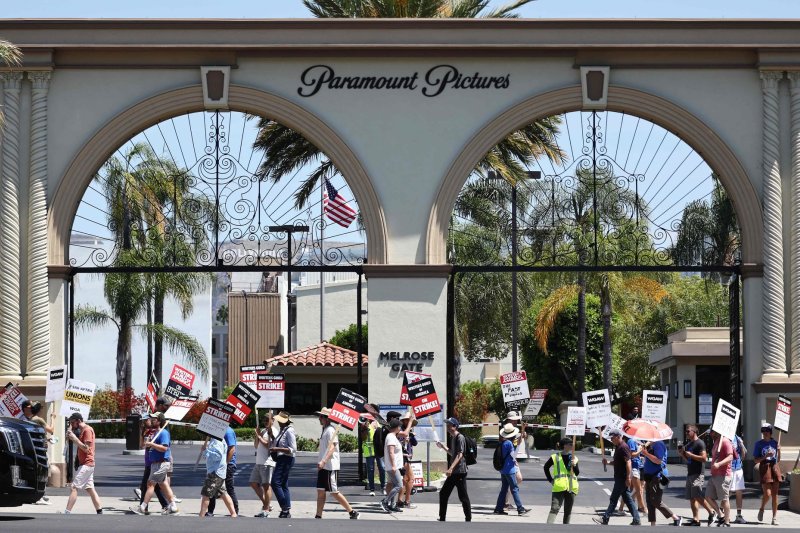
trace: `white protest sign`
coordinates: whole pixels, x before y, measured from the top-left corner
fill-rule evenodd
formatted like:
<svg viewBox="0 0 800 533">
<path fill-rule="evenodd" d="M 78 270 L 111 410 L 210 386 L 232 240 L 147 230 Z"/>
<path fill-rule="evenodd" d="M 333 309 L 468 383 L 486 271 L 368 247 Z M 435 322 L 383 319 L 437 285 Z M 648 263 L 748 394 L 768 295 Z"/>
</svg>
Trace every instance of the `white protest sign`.
<svg viewBox="0 0 800 533">
<path fill-rule="evenodd" d="M 505 406 L 507 410 L 516 410 L 527 404 L 530 400 L 530 394 L 525 370 L 524 371 L 501 374 L 500 380 Z"/>
<path fill-rule="evenodd" d="M 538 415 L 542 407 L 548 392 L 548 389 L 534 389 L 531 394 L 530 400 L 523 414 L 523 419 L 529 419 Z"/>
<path fill-rule="evenodd" d="M 61 365 L 63 366 L 51 367 L 48 372 L 48 377 L 46 387 L 45 402 L 52 402 L 62 400 L 67 380 L 67 365 Z"/>
<path fill-rule="evenodd" d="M 788 432 L 789 428 L 791 409 L 791 400 L 783 396 L 779 396 L 777 401 L 776 412 L 774 422 L 774 427 L 784 432 Z"/>
<path fill-rule="evenodd" d="M 256 406 L 258 408 L 281 409 L 284 407 L 285 397 L 285 376 L 282 374 L 258 374 L 255 386 L 253 387 L 260 396 Z"/>
<path fill-rule="evenodd" d="M 409 463 L 411 467 L 413 479 L 413 487 L 424 487 L 424 479 L 422 461 L 410 461 Z"/>
<path fill-rule="evenodd" d="M 648 420 L 666 423 L 667 405 L 667 396 L 666 392 L 657 390 L 644 390 L 642 398 L 642 409 L 641 418 Z"/>
<path fill-rule="evenodd" d="M 586 413 L 587 409 L 584 407 L 576 407 L 568 406 L 565 436 L 584 436 L 586 429 Z"/>
<path fill-rule="evenodd" d="M 720 399 L 717 405 L 717 409 L 713 421 L 712 430 L 733 441 L 734 440 L 740 414 L 740 410 L 724 400 Z"/>
<path fill-rule="evenodd" d="M 607 440 L 610 440 L 609 432 L 613 429 L 622 430 L 622 426 L 626 421 L 625 419 L 617 415 L 612 413 L 611 417 L 608 424 L 604 429 L 602 433 L 602 437 Z"/>
<path fill-rule="evenodd" d="M 9 383 L 0 394 L 0 416 L 10 417 L 24 419 L 24 414 L 21 407 L 22 403 L 27 400 L 27 399 L 16 386 Z"/>
<path fill-rule="evenodd" d="M 92 400 L 96 389 L 96 385 L 90 382 L 73 379 L 68 379 L 66 386 L 60 412 L 62 416 L 68 417 L 77 412 L 81 414 L 84 419 L 88 419 Z"/>
<path fill-rule="evenodd" d="M 199 398 L 196 396 L 182 396 L 172 401 L 164 416 L 170 420 L 181 421 L 191 409 Z"/>
<path fill-rule="evenodd" d="M 607 389 L 603 389 L 583 393 L 583 403 L 586 408 L 586 426 L 590 428 L 607 426 L 612 413 L 611 408 L 609 393 Z"/>
<path fill-rule="evenodd" d="M 218 440 L 222 440 L 233 416 L 235 409 L 232 405 L 210 398 L 206 408 L 199 421 L 197 427 L 197 431 L 208 436 Z"/>
</svg>

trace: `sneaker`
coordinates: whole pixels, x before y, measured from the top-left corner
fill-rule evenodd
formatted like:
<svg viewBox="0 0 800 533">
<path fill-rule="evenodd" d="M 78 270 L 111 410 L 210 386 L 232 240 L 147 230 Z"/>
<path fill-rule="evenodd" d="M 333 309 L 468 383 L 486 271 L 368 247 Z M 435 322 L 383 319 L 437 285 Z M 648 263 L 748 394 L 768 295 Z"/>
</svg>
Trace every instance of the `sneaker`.
<svg viewBox="0 0 800 533">
<path fill-rule="evenodd" d="M 608 519 L 605 517 L 592 517 L 593 522 L 600 525 L 608 525 Z"/>
<path fill-rule="evenodd" d="M 504 509 L 509 510 L 513 510 L 513 505 L 509 503 L 507 503 L 504 508 Z"/>
<path fill-rule="evenodd" d="M 757 517 L 758 522 L 762 522 L 763 521 L 764 509 L 759 509 L 759 511 Z"/>
<path fill-rule="evenodd" d="M 717 527 L 730 527 L 730 523 L 724 522 L 717 524 Z"/>
<path fill-rule="evenodd" d="M 174 502 L 178 504 L 182 503 L 182 499 L 175 497 Z"/>
<path fill-rule="evenodd" d="M 688 521 L 683 524 L 684 526 L 697 527 L 701 526 L 702 525 L 700 521 L 692 519 Z"/>
<path fill-rule="evenodd" d="M 129 510 L 138 515 L 143 515 L 145 514 L 145 510 L 139 506 L 133 506 L 129 507 Z"/>
<path fill-rule="evenodd" d="M 613 513 L 613 516 L 619 517 L 623 517 L 626 516 L 626 511 L 622 510 L 618 510 Z"/>
<path fill-rule="evenodd" d="M 417 506 L 413 504 L 409 503 L 408 503 L 404 505 L 404 508 L 412 510 L 417 508 Z"/>
<path fill-rule="evenodd" d="M 381 508 L 386 512 L 391 512 L 391 508 L 385 500 L 381 500 L 380 503 Z"/>
<path fill-rule="evenodd" d="M 523 508 L 519 510 L 518 511 L 518 516 L 523 516 L 527 515 L 530 511 L 529 509 Z"/>
<path fill-rule="evenodd" d="M 283 511 L 279 514 L 278 518 L 291 518 L 291 515 L 289 511 Z"/>
<path fill-rule="evenodd" d="M 447 521 L 443 518 L 440 517 L 435 520 L 442 522 L 443 522 Z"/>
<path fill-rule="evenodd" d="M 674 520 L 672 526 L 680 527 L 682 524 L 683 519 L 682 517 L 678 517 L 678 518 Z"/>
<path fill-rule="evenodd" d="M 173 508 L 167 507 L 166 511 L 162 511 L 162 515 L 177 515 L 180 513 L 178 508 L 176 506 L 173 510 Z"/>
<path fill-rule="evenodd" d="M 735 524 L 747 524 L 747 522 L 743 517 L 741 514 L 737 514 L 737 515 L 734 521 Z"/>
<path fill-rule="evenodd" d="M 103 509 L 101 508 L 96 510 L 96 514 L 100 515 L 103 514 Z"/>
<path fill-rule="evenodd" d="M 725 522 L 724 516 L 719 515 L 716 521 L 717 526 Z"/>
<path fill-rule="evenodd" d="M 349 518 L 354 520 L 359 518 L 360 514 L 360 513 L 354 510 L 352 510 L 349 514 Z"/>
<path fill-rule="evenodd" d="M 714 512 L 713 512 L 708 516 L 707 521 L 707 525 L 710 526 L 711 526 L 712 523 L 720 517 Z"/>
<path fill-rule="evenodd" d="M 68 515 L 72 514 L 71 511 L 67 510 L 61 510 L 56 514 Z"/>
<path fill-rule="evenodd" d="M 206 512 L 205 515 L 205 517 L 209 518 L 213 518 L 214 516 L 214 514 L 210 512 Z M 166 513 L 168 509 L 166 507 L 162 509 L 162 514 L 166 514 Z"/>
<path fill-rule="evenodd" d="M 510 514 L 506 511 L 504 510 L 495 510 L 494 509 L 493 514 L 498 515 L 506 515 Z"/>
<path fill-rule="evenodd" d="M 254 517 L 261 518 L 265 518 L 269 517 L 269 513 L 263 510 L 260 511 L 260 512 L 254 515 Z"/>
<path fill-rule="evenodd" d="M 142 493 L 140 489 L 138 488 L 134 488 L 133 490 L 137 500 L 141 500 L 142 496 Z"/>
<path fill-rule="evenodd" d="M 396 513 L 402 513 L 403 511 L 403 510 L 396 506 L 393 506 L 389 508 L 391 512 Z"/>
<path fill-rule="evenodd" d="M 777 520 L 777 518 L 773 518 L 771 522 L 771 525 L 774 526 L 778 526 L 779 524 Z"/>
<path fill-rule="evenodd" d="M 406 507 L 407 504 L 406 503 L 402 501 L 398 501 L 395 505 L 395 507 L 399 508 L 403 508 Z"/>
<path fill-rule="evenodd" d="M 629 524 L 632 526 L 641 526 L 641 521 L 634 520 Z"/>
<path fill-rule="evenodd" d="M 368 494 L 372 497 L 376 496 L 375 495 L 375 492 L 374 491 L 370 491 L 370 494 Z"/>
</svg>

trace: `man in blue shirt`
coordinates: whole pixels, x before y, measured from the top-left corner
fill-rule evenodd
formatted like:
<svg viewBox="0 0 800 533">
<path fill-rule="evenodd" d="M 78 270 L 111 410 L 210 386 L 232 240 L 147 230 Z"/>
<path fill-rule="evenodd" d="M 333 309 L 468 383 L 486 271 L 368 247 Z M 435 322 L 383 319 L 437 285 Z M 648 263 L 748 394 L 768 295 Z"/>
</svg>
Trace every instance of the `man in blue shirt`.
<svg viewBox="0 0 800 533">
<path fill-rule="evenodd" d="M 645 483 L 645 490 L 648 515 L 648 519 L 652 526 L 656 526 L 656 510 L 658 510 L 667 518 L 672 518 L 674 526 L 680 526 L 682 522 L 682 518 L 676 515 L 662 502 L 663 494 L 661 486 L 661 477 L 668 475 L 666 468 L 667 460 L 667 449 L 665 444 L 659 440 L 654 442 L 644 444 L 641 454 L 645 457 L 645 461 L 642 473 Z"/>
<path fill-rule="evenodd" d="M 237 468 L 236 457 L 236 448 L 237 442 L 236 435 L 233 429 L 229 426 L 226 430 L 223 440 L 227 446 L 227 460 L 225 480 L 225 488 L 233 503 L 237 516 L 239 512 L 239 507 L 234 485 L 234 476 Z M 211 497 L 209 502 L 208 511 L 205 516 L 213 516 L 216 504 L 216 498 Z"/>
<path fill-rule="evenodd" d="M 201 504 L 200 517 L 207 516 L 207 509 L 212 498 L 221 497 L 232 517 L 236 517 L 237 513 L 232 500 L 228 494 L 225 487 L 225 483 L 227 468 L 226 461 L 228 448 L 225 441 L 210 439 L 204 452 L 206 456 L 207 475 L 201 490 Z"/>
<path fill-rule="evenodd" d="M 530 511 L 522 505 L 519 495 L 519 489 L 517 479 L 517 474 L 519 467 L 513 455 L 514 449 L 513 440 L 520 434 L 520 430 L 511 423 L 506 423 L 500 433 L 500 452 L 503 459 L 503 466 L 500 471 L 501 477 L 501 489 L 497 501 L 494 514 L 501 515 L 506 515 L 509 513 L 504 510 L 506 496 L 510 488 L 511 493 L 518 511 L 519 516 L 524 516 Z"/>
<path fill-rule="evenodd" d="M 178 510 L 173 492 L 170 487 L 169 480 L 167 475 L 170 468 L 170 433 L 166 428 L 167 420 L 162 412 L 152 414 L 151 418 L 157 419 L 160 428 L 152 441 L 144 442 L 151 462 L 151 470 L 146 492 L 139 506 L 129 508 L 136 514 L 147 514 L 147 507 L 154 493 L 157 484 L 169 503 L 167 508 L 161 514 L 178 514 Z"/>
</svg>

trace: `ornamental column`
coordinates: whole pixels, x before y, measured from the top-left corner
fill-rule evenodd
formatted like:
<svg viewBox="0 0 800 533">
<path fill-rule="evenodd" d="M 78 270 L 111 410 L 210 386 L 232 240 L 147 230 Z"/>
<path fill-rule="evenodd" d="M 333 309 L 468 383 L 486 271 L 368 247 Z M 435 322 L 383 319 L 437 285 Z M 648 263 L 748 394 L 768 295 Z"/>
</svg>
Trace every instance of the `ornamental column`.
<svg viewBox="0 0 800 533">
<path fill-rule="evenodd" d="M 19 141 L 20 119 L 20 93 L 22 72 L 5 72 L 0 74 L 0 78 L 3 82 L 3 90 L 5 122 L 3 126 L 2 165 L 2 181 L 0 185 L 0 256 L 3 262 L 0 272 L 0 380 L 19 376 L 21 372 L 20 349 L 20 240 L 19 213 Z"/>
<path fill-rule="evenodd" d="M 27 259 L 27 356 L 25 360 L 25 374 L 44 376 L 50 364 L 49 341 L 49 301 L 48 292 L 49 284 L 47 268 L 47 185 L 48 181 L 47 156 L 47 101 L 51 72 L 47 71 L 28 72 L 32 87 L 30 148 L 30 169 L 27 229 L 28 250 Z"/>
<path fill-rule="evenodd" d="M 791 210 L 791 254 L 790 259 L 791 320 L 790 373 L 800 375 L 800 71 L 786 73 L 790 82 L 791 114 L 791 194 L 792 201 Z"/>
<path fill-rule="evenodd" d="M 779 102 L 778 87 L 784 72 L 762 71 L 760 75 L 762 81 L 763 121 L 763 201 L 764 251 L 763 305 L 763 321 L 762 338 L 764 379 L 786 377 L 786 350 L 784 292 L 784 268 L 782 214 L 782 193 L 779 160 Z"/>
</svg>

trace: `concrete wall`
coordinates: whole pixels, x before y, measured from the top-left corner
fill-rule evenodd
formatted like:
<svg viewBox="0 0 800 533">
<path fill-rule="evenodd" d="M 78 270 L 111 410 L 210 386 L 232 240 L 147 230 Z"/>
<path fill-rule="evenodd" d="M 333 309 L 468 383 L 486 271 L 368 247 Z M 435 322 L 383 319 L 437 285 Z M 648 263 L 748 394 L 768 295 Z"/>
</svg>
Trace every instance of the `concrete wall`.
<svg viewBox="0 0 800 533">
<path fill-rule="evenodd" d="M 318 283 L 295 288 L 297 311 L 297 346 L 301 348 L 319 343 L 322 340 L 330 340 L 336 331 L 345 329 L 357 321 L 357 281 L 336 281 L 325 284 L 325 332 L 320 340 L 320 288 Z M 367 311 L 367 281 L 362 281 L 362 308 Z M 364 315 L 361 319 L 366 326 L 368 316 Z M 366 343 L 364 348 L 365 354 L 367 349 Z"/>
</svg>

